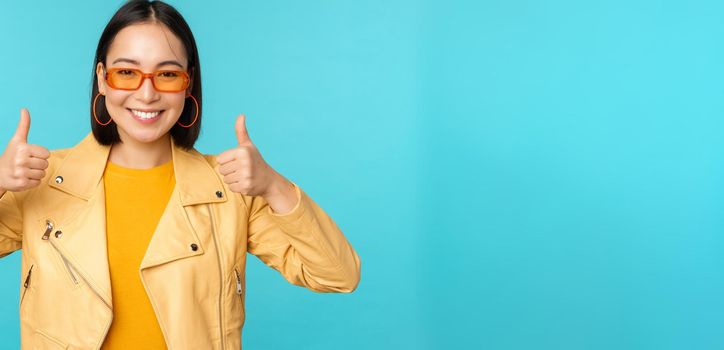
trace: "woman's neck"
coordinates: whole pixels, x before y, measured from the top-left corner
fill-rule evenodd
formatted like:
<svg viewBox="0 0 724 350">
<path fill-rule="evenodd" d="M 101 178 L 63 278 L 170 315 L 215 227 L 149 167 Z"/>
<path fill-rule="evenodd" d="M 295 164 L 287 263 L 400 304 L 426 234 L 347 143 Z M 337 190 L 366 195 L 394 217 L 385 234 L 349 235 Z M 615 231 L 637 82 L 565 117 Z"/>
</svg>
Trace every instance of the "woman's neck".
<svg viewBox="0 0 724 350">
<path fill-rule="evenodd" d="M 166 163 L 171 160 L 172 156 L 170 135 L 167 134 L 157 140 L 149 143 L 139 142 L 129 137 L 125 137 L 121 136 L 122 142 L 113 145 L 110 150 L 109 161 L 122 167 L 137 169 L 149 169 Z"/>
</svg>

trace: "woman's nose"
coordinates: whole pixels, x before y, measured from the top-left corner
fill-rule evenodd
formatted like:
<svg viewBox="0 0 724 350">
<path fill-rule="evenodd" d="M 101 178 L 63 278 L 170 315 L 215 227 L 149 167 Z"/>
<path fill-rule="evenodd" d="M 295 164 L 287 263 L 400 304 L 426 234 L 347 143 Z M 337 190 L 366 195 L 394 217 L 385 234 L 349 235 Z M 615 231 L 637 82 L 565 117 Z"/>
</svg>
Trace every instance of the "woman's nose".
<svg viewBox="0 0 724 350">
<path fill-rule="evenodd" d="M 159 95 L 158 91 L 156 91 L 153 85 L 151 78 L 145 78 L 142 84 L 138 91 L 139 99 L 144 102 L 151 102 L 157 100 Z"/>
</svg>

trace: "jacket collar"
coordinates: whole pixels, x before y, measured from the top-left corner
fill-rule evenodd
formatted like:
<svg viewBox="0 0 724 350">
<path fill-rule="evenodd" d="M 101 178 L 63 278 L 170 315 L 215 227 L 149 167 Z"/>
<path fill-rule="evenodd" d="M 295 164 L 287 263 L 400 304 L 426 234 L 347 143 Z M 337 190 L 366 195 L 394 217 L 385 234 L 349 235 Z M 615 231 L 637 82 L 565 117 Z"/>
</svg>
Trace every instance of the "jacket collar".
<svg viewBox="0 0 724 350">
<path fill-rule="evenodd" d="M 80 142 L 72 148 L 48 181 L 50 186 L 88 201 L 101 181 L 109 155 L 111 146 L 99 144 L 91 132 Z M 186 206 L 196 204 L 222 202 L 226 201 L 223 184 L 217 172 L 209 163 L 201 153 L 194 149 L 186 150 L 176 145 L 171 137 L 172 156 L 176 183 L 182 205 Z M 221 198 L 217 193 L 221 192 Z"/>
</svg>

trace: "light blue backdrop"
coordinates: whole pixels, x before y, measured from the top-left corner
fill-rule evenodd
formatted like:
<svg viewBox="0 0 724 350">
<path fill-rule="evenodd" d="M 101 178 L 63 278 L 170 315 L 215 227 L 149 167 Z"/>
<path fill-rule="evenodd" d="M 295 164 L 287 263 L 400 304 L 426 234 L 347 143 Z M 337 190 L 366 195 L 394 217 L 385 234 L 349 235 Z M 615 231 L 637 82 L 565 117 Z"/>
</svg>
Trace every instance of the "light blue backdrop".
<svg viewBox="0 0 724 350">
<path fill-rule="evenodd" d="M 502 1 L 173 1 L 193 28 L 201 51 L 206 123 L 196 148 L 205 153 L 218 153 L 235 145 L 233 125 L 237 113 L 247 113 L 249 134 L 271 166 L 299 184 L 335 219 L 362 258 L 362 281 L 357 291 L 349 295 L 317 294 L 291 285 L 256 259 L 250 259 L 244 348 L 258 349 L 724 349 L 724 214 L 724 141 L 724 46 L 723 3 L 716 1 Z M 120 2 L 18 1 L 3 5 L 0 15 L 0 144 L 6 143 L 16 127 L 21 106 L 31 109 L 30 141 L 54 149 L 72 146 L 86 134 L 92 60 L 99 35 Z M 18 253 L 0 261 L 0 338 L 8 349 L 19 347 L 18 297 L 20 274 Z"/>
</svg>

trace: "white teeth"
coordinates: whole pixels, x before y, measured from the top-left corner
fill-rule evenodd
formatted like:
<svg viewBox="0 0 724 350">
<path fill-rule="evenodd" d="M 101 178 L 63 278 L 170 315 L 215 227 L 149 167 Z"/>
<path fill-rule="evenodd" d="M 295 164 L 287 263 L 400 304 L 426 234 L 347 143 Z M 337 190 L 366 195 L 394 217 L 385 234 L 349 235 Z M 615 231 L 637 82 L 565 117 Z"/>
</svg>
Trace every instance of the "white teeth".
<svg viewBox="0 0 724 350">
<path fill-rule="evenodd" d="M 150 119 L 156 117 L 160 112 L 161 111 L 153 112 L 146 112 L 135 110 L 131 110 L 134 115 L 142 119 Z"/>
</svg>

